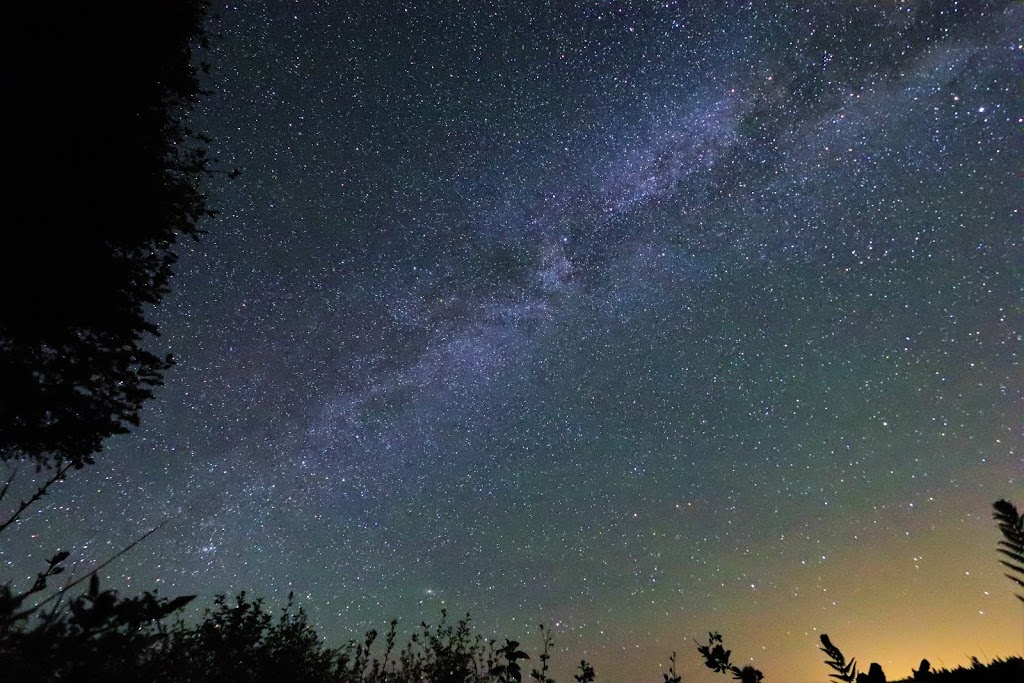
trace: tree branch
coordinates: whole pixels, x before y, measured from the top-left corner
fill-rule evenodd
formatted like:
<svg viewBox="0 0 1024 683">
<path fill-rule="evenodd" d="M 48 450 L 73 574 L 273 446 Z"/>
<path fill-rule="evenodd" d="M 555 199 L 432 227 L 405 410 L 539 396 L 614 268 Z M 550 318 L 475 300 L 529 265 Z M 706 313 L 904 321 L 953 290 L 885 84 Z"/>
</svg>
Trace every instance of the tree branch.
<svg viewBox="0 0 1024 683">
<path fill-rule="evenodd" d="M 6 495 L 12 483 L 18 472 L 18 466 L 13 467 L 13 468 L 10 476 L 5 483 L 2 489 L 0 489 L 0 501 L 2 501 Z"/>
<path fill-rule="evenodd" d="M 80 583 L 93 576 L 128 552 L 168 523 L 170 517 L 142 535 L 115 554 L 95 567 L 89 572 L 75 580 L 68 583 L 63 587 L 33 606 L 14 615 L 14 619 L 21 619 L 35 612 L 45 605 L 64 596 L 69 591 Z"/>
<path fill-rule="evenodd" d="M 0 524 L 0 534 L 2 534 L 13 522 L 17 520 L 26 509 L 39 500 L 47 493 L 49 488 L 56 482 L 64 479 L 66 473 L 74 465 L 69 462 L 57 468 L 53 476 L 48 479 L 43 485 L 39 487 L 27 501 L 22 500 L 17 509 L 10 517 Z M 14 471 L 0 492 L 0 500 L 6 495 L 8 488 L 18 470 Z"/>
</svg>

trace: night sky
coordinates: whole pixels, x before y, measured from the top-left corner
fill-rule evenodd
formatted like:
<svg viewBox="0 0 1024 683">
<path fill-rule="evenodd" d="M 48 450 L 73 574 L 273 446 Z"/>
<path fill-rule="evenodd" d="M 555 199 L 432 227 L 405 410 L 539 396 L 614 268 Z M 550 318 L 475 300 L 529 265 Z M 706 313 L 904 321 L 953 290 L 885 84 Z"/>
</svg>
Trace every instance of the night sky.
<svg viewBox="0 0 1024 683">
<path fill-rule="evenodd" d="M 924 656 L 936 667 L 1022 653 L 1021 606 L 997 562 L 991 502 L 1003 497 L 1024 505 L 1023 226 L 1024 7 L 1020 3 L 940 0 L 800 2 L 569 0 L 310 1 L 215 4 L 209 89 L 191 120 L 214 139 L 210 152 L 242 177 L 210 179 L 210 202 L 222 211 L 200 243 L 183 243 L 172 293 L 154 313 L 164 333 L 154 345 L 179 359 L 134 434 L 109 440 L 96 465 L 75 473 L 11 534 L 0 558 L 25 581 L 58 546 L 71 548 L 82 572 L 168 517 L 169 524 L 105 572 L 107 586 L 203 596 L 246 589 L 277 607 L 292 590 L 331 645 L 398 617 L 405 627 L 469 612 L 481 634 L 517 638 L 536 653 L 539 622 L 553 625 L 559 681 L 584 657 L 605 681 L 655 681 L 676 649 L 686 682 L 724 680 L 702 666 L 692 641 L 718 629 L 740 664 L 753 663 L 772 681 L 823 680 L 829 672 L 816 648 L 822 632 L 861 663 L 880 661 L 890 679 L 907 676 Z"/>
</svg>

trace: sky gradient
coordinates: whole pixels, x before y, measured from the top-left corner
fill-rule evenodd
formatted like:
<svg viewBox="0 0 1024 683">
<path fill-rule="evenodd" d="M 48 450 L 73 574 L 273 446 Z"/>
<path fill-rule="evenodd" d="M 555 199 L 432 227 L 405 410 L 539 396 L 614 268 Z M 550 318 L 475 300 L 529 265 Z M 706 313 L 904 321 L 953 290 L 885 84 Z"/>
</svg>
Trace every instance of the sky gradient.
<svg viewBox="0 0 1024 683">
<path fill-rule="evenodd" d="M 29 578 L 57 546 L 71 548 L 83 571 L 168 517 L 168 525 L 107 571 L 108 585 L 173 594 L 248 591 L 278 605 L 291 590 L 333 645 L 396 617 L 406 626 L 470 612 L 480 632 L 538 647 L 537 623 L 553 625 L 559 681 L 583 657 L 609 682 L 656 681 L 674 649 L 686 682 L 717 680 L 699 661 L 692 641 L 718 629 L 741 665 L 749 659 L 772 681 L 823 681 L 829 673 L 816 649 L 821 632 L 864 665 L 877 660 L 893 680 L 927 657 L 935 667 L 1023 653 L 1021 607 L 997 563 L 991 503 L 1000 497 L 1024 505 L 1024 373 L 1024 225 L 1022 221 L 1024 5 L 1005 2 L 721 2 L 561 1 L 315 2 L 214 4 L 211 91 L 192 116 L 225 168 L 240 168 L 238 180 L 210 182 L 210 203 L 221 211 L 203 241 L 183 245 L 172 294 L 154 314 L 178 362 L 134 433 L 110 440 L 95 465 L 73 475 L 11 533 L 0 559 Z"/>
</svg>

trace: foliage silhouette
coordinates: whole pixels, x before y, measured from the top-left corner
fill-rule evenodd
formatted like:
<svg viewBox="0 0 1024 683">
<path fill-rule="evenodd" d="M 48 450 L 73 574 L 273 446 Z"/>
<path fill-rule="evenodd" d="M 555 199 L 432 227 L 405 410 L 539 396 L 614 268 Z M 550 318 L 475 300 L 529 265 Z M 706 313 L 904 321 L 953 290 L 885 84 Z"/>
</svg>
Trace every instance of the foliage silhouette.
<svg viewBox="0 0 1024 683">
<path fill-rule="evenodd" d="M 45 480 L 27 500 L 22 500 L 14 511 L 5 519 L 0 522 L 0 534 L 10 526 L 34 503 L 40 500 L 56 482 L 63 481 L 67 473 L 72 468 L 72 463 L 68 462 L 54 468 L 51 475 Z M 15 477 L 19 470 L 15 467 L 2 489 L 0 489 L 0 503 L 5 498 Z"/>
<path fill-rule="evenodd" d="M 28 36 L 38 52 L 73 56 L 30 71 L 13 70 L 11 87 L 18 101 L 33 103 L 17 121 L 11 156 L 22 164 L 8 193 L 19 198 L 0 246 L 0 283 L 6 295 L 0 303 L 0 462 L 24 460 L 55 472 L 0 525 L 1 533 L 69 471 L 90 464 L 106 438 L 138 424 L 140 410 L 173 361 L 144 347 L 159 332 L 146 310 L 166 297 L 179 237 L 199 238 L 201 220 L 212 214 L 198 183 L 214 171 L 204 147 L 209 141 L 182 124 L 182 117 L 201 94 L 192 48 L 204 44 L 205 0 L 185 0 L 171 3 L 118 3 L 62 6 L 58 13 L 21 4 L 9 22 L 39 34 Z M 8 583 L 0 586 L 0 661 L 9 680 L 235 681 L 332 680 L 344 683 L 521 683 L 528 654 L 509 638 L 501 648 L 470 631 L 468 617 L 449 625 L 445 612 L 436 626 L 425 625 L 396 653 L 396 622 L 385 632 L 383 654 L 373 655 L 377 631 L 335 650 L 325 647 L 292 596 L 276 618 L 259 599 L 218 597 L 196 625 L 164 621 L 193 601 L 194 595 L 167 599 L 149 591 L 131 599 L 101 588 L 96 570 L 42 599 L 51 579 L 64 574 L 68 552 L 57 552 L 26 590 L 18 592 Z M 997 549 L 1012 581 L 1024 587 L 1024 523 L 1012 503 L 997 501 L 994 516 L 1003 535 Z M 1013 658 L 951 671 L 932 671 L 924 659 L 914 680 L 953 681 L 1024 680 L 1024 660 Z M 762 671 L 732 664 L 719 633 L 710 633 L 708 644 L 697 648 L 709 668 L 747 683 L 762 681 Z M 885 681 L 881 667 L 874 663 L 865 675 L 823 634 L 822 647 L 838 681 Z M 531 676 L 538 683 L 555 683 L 548 673 L 553 634 L 542 626 L 542 650 Z M 593 683 L 597 673 L 582 660 L 575 681 Z M 664 683 L 680 683 L 673 652 Z M 522 268 L 515 254 L 495 256 L 510 269 Z M 71 599 L 70 590 L 87 579 L 88 587 Z M 16 13 L 47 11 L 47 20 Z M 10 490 L 10 477 L 0 490 L 0 502 Z M 755 116 L 746 124 L 760 128 Z"/>
<path fill-rule="evenodd" d="M 505 664 L 496 664 L 490 667 L 488 673 L 493 676 L 501 683 L 520 683 L 522 679 L 522 671 L 518 661 L 530 659 L 529 655 L 519 649 L 519 642 L 506 639 L 504 646 L 497 650 L 497 654 L 505 660 Z"/>
<path fill-rule="evenodd" d="M 731 650 L 724 649 L 722 637 L 718 632 L 708 633 L 708 645 L 698 645 L 698 651 L 704 658 L 706 666 L 719 673 L 732 673 L 734 679 L 746 683 L 759 683 L 763 678 L 763 672 L 751 666 L 740 668 L 730 663 Z"/>
<path fill-rule="evenodd" d="M 493 665 L 493 655 L 483 641 L 483 637 L 471 635 L 468 614 L 453 625 L 447 623 L 447 612 L 442 610 L 440 622 L 432 628 L 425 623 L 421 624 L 421 634 L 413 638 L 403 651 L 403 661 L 415 664 L 406 674 L 421 671 L 427 679 L 450 683 L 477 680 L 484 676 Z M 383 661 L 386 668 L 387 662 L 386 656 Z"/>
<path fill-rule="evenodd" d="M 293 596 L 289 595 L 288 604 L 276 619 L 264 608 L 262 600 L 249 600 L 243 591 L 231 602 L 223 595 L 216 598 L 212 609 L 206 609 L 204 620 L 194 627 L 187 626 L 180 620 L 169 630 L 148 666 L 142 668 L 158 680 L 175 681 L 232 681 L 330 680 L 340 673 L 342 664 L 333 652 L 323 647 L 314 629 L 309 625 L 305 612 L 300 609 L 293 613 Z"/>
<path fill-rule="evenodd" d="M 242 592 L 232 600 L 220 595 L 198 623 L 188 624 L 180 618 L 169 626 L 164 620 L 192 600 L 192 595 L 166 601 L 151 593 L 125 600 L 112 591 L 101 591 L 94 574 L 86 592 L 63 607 L 0 621 L 0 658 L 9 681 L 103 680 L 201 683 L 303 681 L 332 681 L 344 683 L 522 683 L 522 662 L 531 659 L 516 640 L 506 639 L 502 647 L 471 632 L 468 616 L 451 625 L 444 611 L 437 626 L 423 625 L 399 651 L 396 647 L 396 622 L 392 622 L 382 639 L 375 630 L 339 648 L 325 647 L 302 609 L 295 607 L 292 595 L 278 615 Z M 1024 660 L 1014 658 L 948 671 L 915 672 L 915 679 L 942 683 L 986 683 L 1022 680 Z M 709 634 L 709 644 L 697 648 L 714 669 L 742 681 L 761 681 L 752 667 L 734 667 L 719 634 Z M 0 615 L 10 616 L 23 601 L 0 588 Z M 824 637 L 822 649 L 849 675 L 852 671 L 841 652 Z M 578 683 L 596 683 L 594 668 L 583 660 L 573 678 Z M 44 585 L 67 556 L 52 557 L 38 582 Z M 665 683 L 680 683 L 673 652 L 668 673 L 662 674 Z M 550 652 L 552 640 L 549 629 L 542 629 L 542 652 Z M 543 663 L 532 679 L 554 683 Z M 20 628 L 10 628 L 12 621 L 20 622 Z"/>
<path fill-rule="evenodd" d="M 181 120 L 201 93 L 192 47 L 205 45 L 205 0 L 171 2 L 71 4 L 57 12 L 33 3 L 17 5 L 11 23 L 27 31 L 36 54 L 66 57 L 34 61 L 32 68 L 11 70 L 15 99 L 32 105 L 17 108 L 13 156 L 23 165 L 13 177 L 14 216 L 0 243 L 0 385 L 0 461 L 28 459 L 38 468 L 71 463 L 76 469 L 92 462 L 104 439 L 138 424 L 140 409 L 173 361 L 170 356 L 153 353 L 143 345 L 159 331 L 146 310 L 167 295 L 178 236 L 199 237 L 201 219 L 212 214 L 198 185 L 211 163 L 203 146 L 210 141 L 189 129 Z"/>
<path fill-rule="evenodd" d="M 579 673 L 575 674 L 573 678 L 577 683 L 594 683 L 596 676 L 594 668 L 584 660 L 582 660 L 578 666 Z M 674 652 L 673 654 L 673 664 L 674 662 Z"/>
<path fill-rule="evenodd" d="M 548 676 L 550 657 L 551 659 L 550 650 L 553 644 L 553 637 L 550 630 L 542 624 L 539 627 L 542 638 L 542 649 L 538 657 L 542 667 L 539 670 L 534 668 L 531 673 L 532 679 L 537 683 L 555 683 L 555 681 Z"/>
<path fill-rule="evenodd" d="M 1000 500 L 993 503 L 994 511 L 993 515 L 1004 538 L 997 543 L 997 552 L 1010 560 L 1000 560 L 1001 564 L 1013 572 L 1004 575 L 1019 586 L 1024 588 L 1024 519 L 1013 504 L 1005 500 Z M 1015 596 L 1024 603 L 1024 592 Z"/>
<path fill-rule="evenodd" d="M 891 683 L 915 683 L 919 681 L 928 681 L 932 683 L 1006 683 L 1024 681 L 1024 660 L 1020 657 L 1012 657 L 1005 659 L 995 658 L 987 664 L 981 663 L 976 657 L 972 657 L 972 664 L 969 668 L 961 667 L 952 670 L 944 669 L 934 670 L 929 667 L 925 672 L 924 665 L 926 660 L 922 661 L 921 669 L 915 671 L 913 677 L 902 679 Z"/>
<path fill-rule="evenodd" d="M 674 650 L 669 658 L 669 668 L 668 672 L 662 674 L 663 678 L 663 683 L 681 683 L 681 676 L 677 673 L 675 668 L 676 662 L 676 653 Z"/>
<path fill-rule="evenodd" d="M 161 620 L 188 604 L 195 596 L 183 596 L 172 599 L 161 598 L 154 592 L 146 592 L 137 597 L 123 598 L 114 590 L 101 591 L 97 574 L 91 574 L 87 591 L 70 601 L 65 609 L 58 600 L 52 609 L 22 608 L 27 598 L 44 590 L 48 579 L 63 572 L 62 564 L 68 553 L 59 553 L 48 561 L 48 568 L 39 574 L 35 583 L 28 591 L 15 595 L 8 584 L 0 588 L 0 659 L 6 680 L 21 681 L 78 680 L 150 680 L 152 676 L 146 674 L 147 662 L 153 649 L 164 637 L 160 627 Z"/>
<path fill-rule="evenodd" d="M 827 634 L 821 634 L 820 639 L 822 644 L 819 649 L 827 655 L 829 659 L 825 663 L 837 673 L 829 674 L 830 678 L 847 683 L 854 683 L 857 679 L 857 670 L 854 658 L 847 662 L 844 655 L 840 649 L 832 643 Z"/>
<path fill-rule="evenodd" d="M 870 664 L 868 673 L 859 673 L 856 679 L 858 683 L 886 683 L 886 677 L 880 663 L 874 662 Z"/>
</svg>

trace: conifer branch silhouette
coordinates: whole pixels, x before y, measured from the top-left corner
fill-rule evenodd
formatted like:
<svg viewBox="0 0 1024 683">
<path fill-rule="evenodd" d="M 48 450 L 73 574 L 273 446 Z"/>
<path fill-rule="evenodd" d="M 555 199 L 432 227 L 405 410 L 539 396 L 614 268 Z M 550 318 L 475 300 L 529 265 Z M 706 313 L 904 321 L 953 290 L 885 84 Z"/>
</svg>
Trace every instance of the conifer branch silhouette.
<svg viewBox="0 0 1024 683">
<path fill-rule="evenodd" d="M 999 562 L 1013 572 L 1004 575 L 1019 586 L 1024 588 L 1024 519 L 1013 504 L 1005 500 L 1000 500 L 993 503 L 994 511 L 993 515 L 1004 538 L 997 543 L 997 552 L 1010 559 Z M 1024 594 L 1016 594 L 1018 599 L 1024 602 Z"/>
</svg>

